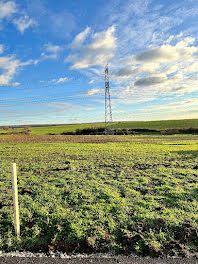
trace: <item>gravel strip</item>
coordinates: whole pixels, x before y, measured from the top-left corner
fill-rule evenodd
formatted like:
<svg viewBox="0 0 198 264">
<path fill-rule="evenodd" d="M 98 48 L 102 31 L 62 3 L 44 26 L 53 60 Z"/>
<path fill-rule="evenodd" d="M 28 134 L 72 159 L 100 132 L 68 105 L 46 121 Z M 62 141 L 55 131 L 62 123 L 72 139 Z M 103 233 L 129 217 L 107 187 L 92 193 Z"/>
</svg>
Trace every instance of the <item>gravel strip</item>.
<svg viewBox="0 0 198 264">
<path fill-rule="evenodd" d="M 160 258 L 156 259 L 148 258 L 140 258 L 133 255 L 127 257 L 121 255 L 115 256 L 108 254 L 93 254 L 89 255 L 83 254 L 77 254 L 69 255 L 65 253 L 59 252 L 52 252 L 47 255 L 44 253 L 19 252 L 19 251 L 6 253 L 0 251 L 0 264 L 18 264 L 16 263 L 25 264 L 82 264 L 111 264 L 115 263 L 126 264 L 198 264 L 198 259 L 193 258 L 189 259 L 175 258 L 160 259 Z"/>
</svg>

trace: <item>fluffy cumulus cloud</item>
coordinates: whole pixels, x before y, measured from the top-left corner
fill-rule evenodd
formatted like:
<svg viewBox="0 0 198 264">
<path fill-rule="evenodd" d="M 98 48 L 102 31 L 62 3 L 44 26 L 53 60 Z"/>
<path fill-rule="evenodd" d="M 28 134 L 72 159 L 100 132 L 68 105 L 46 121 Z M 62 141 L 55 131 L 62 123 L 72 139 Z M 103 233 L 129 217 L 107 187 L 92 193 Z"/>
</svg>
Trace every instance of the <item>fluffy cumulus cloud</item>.
<svg viewBox="0 0 198 264">
<path fill-rule="evenodd" d="M 136 75 L 143 74 L 152 73 L 157 70 L 157 69 L 159 65 L 157 63 L 141 64 L 142 65 L 138 64 L 134 63 L 136 64 L 130 65 L 130 64 L 125 66 L 117 71 L 114 71 L 113 74 L 114 75 L 119 78 L 125 79 L 130 78 L 133 76 L 138 76 Z"/>
<path fill-rule="evenodd" d="M 120 57 L 128 55 L 133 50 L 142 50 L 151 45 L 155 46 L 164 44 L 165 40 L 169 39 L 170 32 L 178 32 L 179 29 L 184 29 L 184 35 L 189 31 L 191 36 L 197 36 L 197 29 L 192 21 L 197 18 L 198 6 L 196 1 L 175 1 L 172 3 L 167 4 L 167 1 L 160 1 L 146 0 L 140 0 L 136 1 L 132 0 L 109 0 L 106 7 L 106 4 L 98 19 L 102 17 L 103 20 L 110 25 L 116 24 L 117 36 L 119 36 L 117 41 L 119 48 Z M 111 15 L 109 15 L 109 10 L 111 10 Z"/>
<path fill-rule="evenodd" d="M 60 46 L 51 44 L 52 43 L 46 43 L 44 47 L 45 51 L 41 54 L 41 58 L 44 59 L 57 59 L 59 54 L 59 52 L 63 49 Z"/>
<path fill-rule="evenodd" d="M 170 45 L 163 45 L 161 47 L 146 51 L 136 55 L 134 58 L 137 62 L 167 62 L 171 60 L 178 60 L 180 57 L 181 52 L 176 46 L 174 47 Z"/>
<path fill-rule="evenodd" d="M 45 45 L 46 49 L 47 52 L 52 53 L 57 53 L 62 49 L 57 45 L 53 45 L 50 43 L 49 43 Z"/>
<path fill-rule="evenodd" d="M 137 86 L 151 86 L 156 84 L 160 84 L 166 82 L 167 79 L 163 77 L 155 76 L 151 77 L 149 77 L 140 79 L 135 82 L 134 85 Z"/>
<path fill-rule="evenodd" d="M 13 84 L 10 82 L 15 74 L 20 65 L 20 61 L 16 59 L 12 56 L 8 57 L 0 57 L 0 69 L 1 69 L 3 73 L 1 74 L 0 75 L 0 86 Z"/>
<path fill-rule="evenodd" d="M 14 1 L 1 1 L 0 4 L 0 21 L 6 18 L 8 18 L 12 16 L 13 14 L 17 12 L 16 5 Z"/>
<path fill-rule="evenodd" d="M 192 61 L 194 60 L 194 56 L 198 51 L 198 50 L 197 46 L 194 46 L 195 38 L 187 37 L 182 40 L 177 42 L 174 46 L 174 44 L 168 44 L 164 45 L 151 49 L 145 51 L 121 60 L 123 63 L 131 65 L 144 64 L 165 63 L 176 62 L 180 60 L 185 61 Z M 130 69 L 128 65 L 127 67 Z M 174 36 L 173 39 L 171 40 L 174 40 Z M 121 69 L 120 72 L 122 73 Z"/>
<path fill-rule="evenodd" d="M 91 35 L 91 40 L 89 44 L 83 44 L 86 39 L 90 33 L 90 28 L 86 28 L 84 31 L 77 35 L 73 41 L 69 47 L 75 51 L 65 59 L 66 62 L 70 62 L 73 64 L 70 69 L 80 69 L 87 68 L 91 66 L 102 66 L 114 57 L 114 54 L 116 46 L 116 37 L 114 36 L 115 30 L 115 28 L 116 27 L 112 26 L 107 29 L 107 31 L 99 32 Z"/>
<path fill-rule="evenodd" d="M 181 59 L 187 61 L 192 60 L 194 53 L 198 51 L 198 47 L 192 46 L 195 41 L 195 38 L 190 37 L 186 37 L 184 40 L 180 41 L 175 45 L 163 45 L 154 49 L 149 50 L 138 54 L 134 57 L 137 62 L 161 62 L 159 63 L 168 62 L 172 61 L 170 62 L 176 61 Z"/>
<path fill-rule="evenodd" d="M 135 80 L 134 86 L 144 87 L 145 86 L 151 86 L 163 84 L 177 81 L 178 80 L 178 76 L 176 75 L 177 76 L 169 77 L 169 78 L 165 76 L 153 76 L 140 79 L 136 81 Z"/>
<path fill-rule="evenodd" d="M 17 6 L 15 2 L 16 1 L 1 1 L 0 4 L 0 22 L 1 22 L 6 19 L 10 22 L 14 24 L 17 30 L 18 30 L 23 34 L 25 30 L 37 24 L 35 20 L 29 17 L 25 12 L 20 10 Z"/>
<path fill-rule="evenodd" d="M 162 2 L 159 6 L 156 1 L 148 0 L 142 0 L 134 2 L 133 0 L 124 1 L 120 0 L 115 1 L 110 0 L 100 15 L 109 26 L 116 24 L 116 43 L 117 47 L 115 56 L 112 60 L 113 63 L 109 65 L 110 73 L 110 85 L 113 105 L 127 105 L 146 102 L 152 104 L 152 101 L 164 100 L 166 98 L 178 100 L 183 96 L 197 96 L 198 88 L 198 65 L 197 28 L 190 23 L 197 17 L 198 7 L 195 1 L 190 1 L 190 4 L 184 1 L 181 3 L 178 1 L 168 6 Z M 173 36 L 169 32 L 178 32 Z M 111 9 L 111 16 L 109 16 L 108 9 Z M 95 79 L 92 75 L 89 79 Z M 177 31 L 182 29 L 182 33 Z M 96 96 L 93 100 L 98 99 Z"/>
<path fill-rule="evenodd" d="M 155 94 L 160 92 L 164 94 L 174 93 L 181 93 L 197 91 L 198 84 L 198 80 L 196 77 L 196 73 L 198 73 L 198 65 L 197 60 L 198 48 L 195 44 L 195 38 L 188 37 L 181 39 L 182 35 L 181 33 L 178 41 L 178 36 L 171 36 L 163 45 L 132 55 L 127 58 L 121 60 L 123 67 L 114 72 L 113 75 L 121 82 L 125 81 L 128 84 L 124 92 L 135 91 L 143 92 L 144 89 L 149 89 L 149 92 Z"/>
<path fill-rule="evenodd" d="M 70 46 L 72 49 L 76 49 L 81 48 L 81 46 L 89 34 L 90 32 L 90 27 L 87 27 L 84 31 L 78 34 L 74 39 Z"/>
<path fill-rule="evenodd" d="M 28 28 L 33 26 L 36 25 L 36 24 L 35 20 L 34 20 L 30 18 L 28 18 L 30 17 L 26 15 L 24 16 L 17 18 L 19 19 L 14 19 L 13 22 L 17 29 L 23 34 L 26 29 L 28 29 Z"/>
<path fill-rule="evenodd" d="M 34 60 L 30 60 L 23 62 L 18 59 L 13 55 L 7 56 L 0 56 L 0 86 L 6 86 L 8 85 L 13 86 L 17 86 L 21 84 L 18 82 L 12 82 L 13 79 L 18 70 L 26 66 L 33 64 L 35 64 L 35 62 Z M 3 51 L 3 46 L 2 48 L 2 53 Z"/>
</svg>

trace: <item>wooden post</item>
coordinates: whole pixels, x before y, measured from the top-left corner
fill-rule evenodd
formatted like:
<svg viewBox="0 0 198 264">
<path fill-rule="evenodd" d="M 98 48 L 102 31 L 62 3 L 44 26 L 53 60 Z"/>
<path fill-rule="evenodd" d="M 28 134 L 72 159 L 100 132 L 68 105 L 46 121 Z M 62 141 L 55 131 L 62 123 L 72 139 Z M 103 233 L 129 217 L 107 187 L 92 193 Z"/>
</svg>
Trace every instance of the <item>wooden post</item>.
<svg viewBox="0 0 198 264">
<path fill-rule="evenodd" d="M 14 221 L 15 231 L 18 238 L 20 237 L 20 229 L 19 214 L 18 197 L 18 191 L 17 182 L 17 178 L 16 163 L 12 163 L 12 182 L 13 194 L 13 198 L 14 214 Z"/>
</svg>

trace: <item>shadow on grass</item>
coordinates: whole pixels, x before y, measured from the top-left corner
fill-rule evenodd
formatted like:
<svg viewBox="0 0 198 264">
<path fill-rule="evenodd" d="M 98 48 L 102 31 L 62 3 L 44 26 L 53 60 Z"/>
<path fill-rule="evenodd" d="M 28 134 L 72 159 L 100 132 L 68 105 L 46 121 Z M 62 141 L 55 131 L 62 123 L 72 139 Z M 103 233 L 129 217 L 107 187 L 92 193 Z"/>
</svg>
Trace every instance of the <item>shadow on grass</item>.
<svg viewBox="0 0 198 264">
<path fill-rule="evenodd" d="M 186 150 L 181 150 L 183 151 L 172 151 L 172 153 L 175 153 L 180 155 L 184 158 L 186 159 L 197 158 L 198 156 L 198 150 L 188 150 L 190 151 Z"/>
</svg>

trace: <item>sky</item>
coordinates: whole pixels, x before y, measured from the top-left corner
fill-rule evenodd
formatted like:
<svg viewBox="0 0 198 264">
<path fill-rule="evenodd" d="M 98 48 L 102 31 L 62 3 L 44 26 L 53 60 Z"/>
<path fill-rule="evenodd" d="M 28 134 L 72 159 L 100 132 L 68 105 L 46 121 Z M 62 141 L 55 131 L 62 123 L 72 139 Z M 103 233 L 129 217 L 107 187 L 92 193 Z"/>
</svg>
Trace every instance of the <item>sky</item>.
<svg viewBox="0 0 198 264">
<path fill-rule="evenodd" d="M 105 92 L 104 71 L 107 63 L 109 68 L 110 87 L 113 121 L 139 121 L 198 118 L 198 0 L 192 0 L 94 0 L 75 0 L 71 1 L 57 0 L 0 0 L 0 125 L 49 124 L 57 124 L 99 122 L 104 122 L 104 96 Z"/>
</svg>

